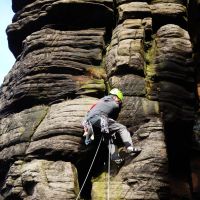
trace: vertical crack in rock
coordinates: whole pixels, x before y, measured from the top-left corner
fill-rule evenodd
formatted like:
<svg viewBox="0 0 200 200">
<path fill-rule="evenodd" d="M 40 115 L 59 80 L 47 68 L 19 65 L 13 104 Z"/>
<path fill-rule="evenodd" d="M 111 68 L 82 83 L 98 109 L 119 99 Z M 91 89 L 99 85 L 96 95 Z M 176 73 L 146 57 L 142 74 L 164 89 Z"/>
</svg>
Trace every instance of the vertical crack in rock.
<svg viewBox="0 0 200 200">
<path fill-rule="evenodd" d="M 171 196 L 182 196 L 187 198 L 191 198 L 190 190 L 191 184 L 191 171 L 190 166 L 191 154 L 190 156 L 191 149 L 192 131 L 194 122 L 195 92 L 194 65 L 192 55 L 192 46 L 188 32 L 177 25 L 170 24 L 161 27 L 156 34 L 154 44 L 150 53 L 152 58 L 150 63 L 147 68 L 148 82 L 149 89 L 148 94 L 150 98 L 159 100 L 159 105 L 162 116 L 165 136 L 169 161 L 169 168 L 171 191 Z M 150 86 L 155 84 L 155 88 Z M 180 189 L 176 188 L 180 185 Z M 186 192 L 182 192 L 183 189 Z"/>
</svg>

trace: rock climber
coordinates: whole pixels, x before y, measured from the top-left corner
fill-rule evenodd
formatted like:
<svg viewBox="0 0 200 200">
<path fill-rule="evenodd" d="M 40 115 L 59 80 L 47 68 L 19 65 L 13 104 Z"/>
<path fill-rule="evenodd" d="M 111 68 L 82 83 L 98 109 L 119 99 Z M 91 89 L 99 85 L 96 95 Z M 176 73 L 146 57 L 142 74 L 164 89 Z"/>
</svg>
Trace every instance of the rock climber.
<svg viewBox="0 0 200 200">
<path fill-rule="evenodd" d="M 96 133 L 100 133 L 104 135 L 104 136 L 109 135 L 111 139 L 113 135 L 118 134 L 121 138 L 128 153 L 133 154 L 131 153 L 137 154 L 141 152 L 141 148 L 137 147 L 134 147 L 130 133 L 125 126 L 118 122 L 116 120 L 118 116 L 122 106 L 123 94 L 119 89 L 115 88 L 108 93 L 110 94 L 106 96 L 97 101 L 97 103 L 93 105 L 87 113 L 83 121 L 84 132 L 85 142 L 87 146 L 94 138 L 96 134 Z M 110 142 L 109 145 L 110 150 L 111 158 L 115 163 L 119 164 L 123 162 L 123 160 L 120 156 L 118 151 L 118 147 L 113 143 L 115 142 Z"/>
</svg>

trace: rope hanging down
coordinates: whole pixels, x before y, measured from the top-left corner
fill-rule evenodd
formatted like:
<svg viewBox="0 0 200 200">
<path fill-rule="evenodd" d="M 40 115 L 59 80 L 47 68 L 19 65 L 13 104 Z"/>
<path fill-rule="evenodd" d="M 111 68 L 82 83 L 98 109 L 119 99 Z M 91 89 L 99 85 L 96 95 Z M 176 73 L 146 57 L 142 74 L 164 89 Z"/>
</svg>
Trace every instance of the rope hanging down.
<svg viewBox="0 0 200 200">
<path fill-rule="evenodd" d="M 93 159 L 90 167 L 87 174 L 85 179 L 80 190 L 78 195 L 76 199 L 77 200 L 78 200 L 83 189 L 88 177 L 90 172 L 95 160 L 97 154 L 101 144 L 103 137 L 103 135 L 101 138 L 98 146 Z"/>
<path fill-rule="evenodd" d="M 108 175 L 107 180 L 107 200 L 111 199 L 110 198 L 110 160 L 111 146 L 110 144 L 111 142 L 109 138 L 109 143 L 108 147 L 109 145 L 108 158 L 108 173 L 107 177 Z"/>
</svg>

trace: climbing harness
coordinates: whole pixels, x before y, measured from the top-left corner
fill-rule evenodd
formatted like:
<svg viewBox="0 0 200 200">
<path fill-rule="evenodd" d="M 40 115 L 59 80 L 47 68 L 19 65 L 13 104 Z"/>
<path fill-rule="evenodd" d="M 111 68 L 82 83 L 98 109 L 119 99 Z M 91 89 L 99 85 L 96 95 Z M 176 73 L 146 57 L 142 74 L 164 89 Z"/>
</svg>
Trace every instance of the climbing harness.
<svg viewBox="0 0 200 200">
<path fill-rule="evenodd" d="M 108 119 L 106 116 L 102 115 L 101 116 L 100 121 L 101 133 L 105 134 L 109 134 Z"/>
<path fill-rule="evenodd" d="M 82 124 L 84 128 L 84 132 L 83 136 L 85 137 L 85 144 L 88 145 L 94 140 L 94 131 L 92 125 L 90 121 L 83 121 Z"/>
<path fill-rule="evenodd" d="M 93 159 L 90 167 L 87 174 L 85 179 L 80 190 L 78 195 L 76 199 L 77 200 L 79 199 L 81 193 L 86 182 L 92 167 L 94 163 L 96 157 L 101 144 L 103 138 L 103 134 L 102 136 L 99 143 L 96 151 Z"/>
<path fill-rule="evenodd" d="M 85 144 L 88 145 L 93 141 L 95 136 L 94 133 L 93 126 L 90 120 L 83 120 L 82 124 L 84 131 L 83 137 L 85 137 Z M 108 121 L 107 117 L 103 115 L 100 118 L 100 125 L 98 126 L 101 130 L 102 135 L 103 134 L 107 134 L 105 135 L 109 134 Z"/>
</svg>

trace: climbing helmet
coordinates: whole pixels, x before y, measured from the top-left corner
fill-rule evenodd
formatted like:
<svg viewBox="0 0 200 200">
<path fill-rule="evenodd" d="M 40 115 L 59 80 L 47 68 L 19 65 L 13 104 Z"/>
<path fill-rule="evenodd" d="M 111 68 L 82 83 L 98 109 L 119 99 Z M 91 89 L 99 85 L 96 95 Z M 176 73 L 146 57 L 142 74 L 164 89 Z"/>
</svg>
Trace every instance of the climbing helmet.
<svg viewBox="0 0 200 200">
<path fill-rule="evenodd" d="M 115 95 L 122 101 L 124 97 L 123 98 L 123 93 L 118 89 L 117 88 L 113 88 L 109 93 L 110 94 Z"/>
</svg>

